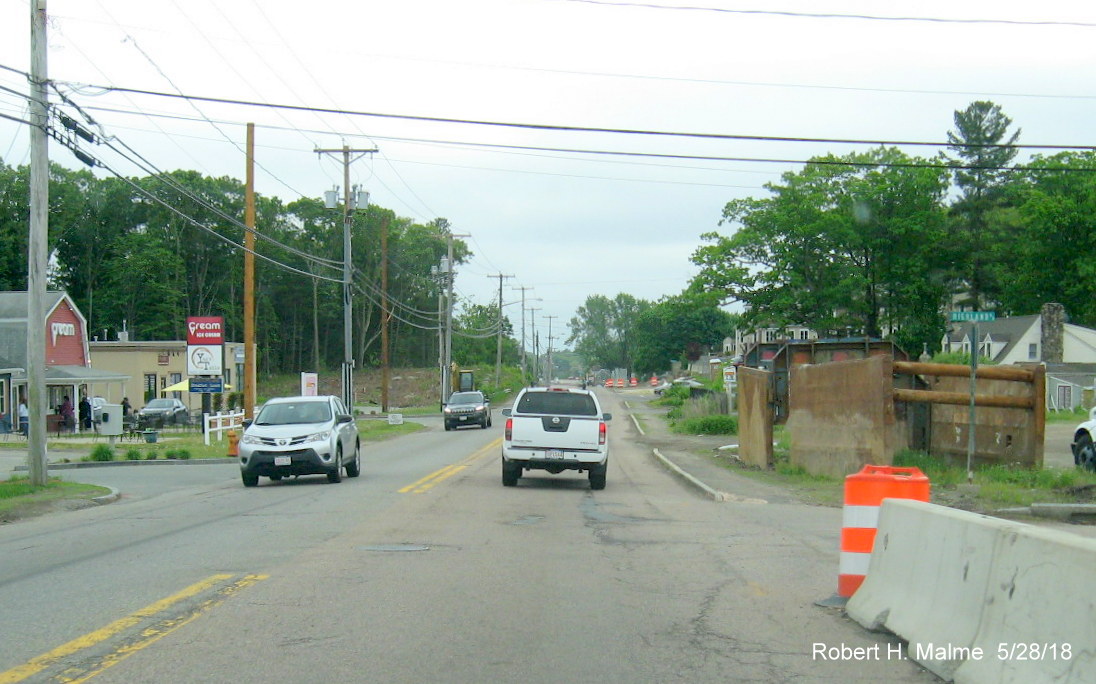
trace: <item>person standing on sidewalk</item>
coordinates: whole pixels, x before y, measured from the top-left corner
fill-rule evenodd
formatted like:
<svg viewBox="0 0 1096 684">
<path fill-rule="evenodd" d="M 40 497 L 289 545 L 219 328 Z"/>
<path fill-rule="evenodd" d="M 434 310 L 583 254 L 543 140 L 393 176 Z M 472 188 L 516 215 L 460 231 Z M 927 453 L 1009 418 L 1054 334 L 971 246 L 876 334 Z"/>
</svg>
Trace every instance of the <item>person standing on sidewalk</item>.
<svg viewBox="0 0 1096 684">
<path fill-rule="evenodd" d="M 18 409 L 19 430 L 25 437 L 28 433 L 29 421 L 29 413 L 25 398 L 21 398 Z"/>
</svg>

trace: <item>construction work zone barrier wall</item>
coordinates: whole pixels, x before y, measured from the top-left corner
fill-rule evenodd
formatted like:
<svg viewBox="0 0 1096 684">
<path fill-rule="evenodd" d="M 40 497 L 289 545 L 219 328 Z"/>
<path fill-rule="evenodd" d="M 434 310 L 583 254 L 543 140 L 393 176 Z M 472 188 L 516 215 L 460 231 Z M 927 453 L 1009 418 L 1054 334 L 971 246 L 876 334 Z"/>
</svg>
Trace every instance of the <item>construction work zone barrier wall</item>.
<svg viewBox="0 0 1096 684">
<path fill-rule="evenodd" d="M 969 433 L 970 366 L 896 361 L 885 355 L 860 360 L 791 366 L 789 377 L 789 415 L 790 463 L 816 476 L 843 477 L 870 463 L 890 464 L 897 453 L 908 447 L 965 460 Z M 986 366 L 976 370 L 975 464 L 1000 463 L 1042 467 L 1045 424 L 1045 371 L 1044 367 Z"/>
<path fill-rule="evenodd" d="M 976 409 L 974 462 L 979 463 L 1019 464 L 1042 469 L 1045 426 L 1045 367 L 1041 365 L 1026 366 L 980 366 L 976 373 L 975 405 Z M 929 390 L 895 389 L 895 400 L 902 402 L 927 402 L 931 404 L 931 435 L 927 450 L 936 455 L 948 455 L 965 458 L 969 440 L 970 366 L 962 365 L 907 362 L 894 362 L 894 374 L 919 375 L 927 380 Z"/>
<path fill-rule="evenodd" d="M 858 471 L 866 464 L 891 464 L 896 453 L 907 444 L 905 423 L 895 414 L 890 356 L 876 356 L 860 360 L 793 366 L 790 371 L 788 432 L 790 439 L 789 463 L 811 474 L 839 478 Z"/>
<path fill-rule="evenodd" d="M 886 629 L 907 641 L 907 656 L 949 682 L 1093 682 L 1096 674 L 1096 604 L 1093 600 L 1092 568 L 1096 566 L 1096 540 L 1064 532 L 998 519 L 917 501 L 887 498 L 881 508 L 876 541 L 865 582 L 847 604 L 847 615 L 869 630 Z"/>
<path fill-rule="evenodd" d="M 930 481 L 918 468 L 866 465 L 860 472 L 847 476 L 845 480 L 837 595 L 844 598 L 850 598 L 861 585 L 867 573 L 875 539 L 880 507 L 885 498 L 913 499 L 928 502 L 930 497 Z"/>
<path fill-rule="evenodd" d="M 772 468 L 774 462 L 773 453 L 773 373 L 766 371 L 742 366 L 738 371 L 738 410 L 739 428 L 738 441 L 739 445 L 738 456 L 746 464 L 766 469 Z"/>
</svg>

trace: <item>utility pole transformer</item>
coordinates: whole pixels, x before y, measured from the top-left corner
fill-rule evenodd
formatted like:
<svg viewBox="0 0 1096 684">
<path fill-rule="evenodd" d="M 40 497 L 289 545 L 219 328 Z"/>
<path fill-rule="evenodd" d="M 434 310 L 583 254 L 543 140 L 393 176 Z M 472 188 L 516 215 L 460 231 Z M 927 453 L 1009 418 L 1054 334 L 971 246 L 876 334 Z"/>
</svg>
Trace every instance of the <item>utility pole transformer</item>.
<svg viewBox="0 0 1096 684">
<path fill-rule="evenodd" d="M 356 196 L 352 198 L 349 172 L 350 164 L 365 155 L 377 152 L 377 148 L 365 149 L 352 149 L 345 145 L 340 149 L 315 149 L 316 154 L 341 154 L 344 168 L 344 200 L 343 231 L 344 253 L 343 292 L 344 320 L 344 358 L 342 366 L 342 386 L 343 400 L 348 410 L 353 413 L 353 371 L 354 363 L 352 341 L 352 266 L 351 243 L 352 209 L 365 209 L 368 202 L 368 194 L 364 193 L 364 201 L 360 201 Z M 358 155 L 353 160 L 350 155 Z"/>
</svg>

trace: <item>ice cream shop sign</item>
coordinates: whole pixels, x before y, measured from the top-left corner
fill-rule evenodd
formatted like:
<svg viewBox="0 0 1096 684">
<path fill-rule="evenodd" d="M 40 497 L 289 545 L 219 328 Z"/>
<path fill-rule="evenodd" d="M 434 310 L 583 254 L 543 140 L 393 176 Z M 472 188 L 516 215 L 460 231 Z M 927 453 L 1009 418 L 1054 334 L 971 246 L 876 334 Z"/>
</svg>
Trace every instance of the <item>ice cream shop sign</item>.
<svg viewBox="0 0 1096 684">
<path fill-rule="evenodd" d="M 52 343 L 55 347 L 57 344 L 57 340 L 59 336 L 75 336 L 77 332 L 75 324 L 66 322 L 52 322 L 50 326 L 50 330 L 52 338 Z"/>
<path fill-rule="evenodd" d="M 223 371 L 223 355 L 224 325 L 222 317 L 188 317 L 187 322 L 187 369 L 188 375 L 197 376 L 220 376 Z"/>
<path fill-rule="evenodd" d="M 223 317 L 189 317 L 187 321 L 187 345 L 223 345 Z"/>
</svg>

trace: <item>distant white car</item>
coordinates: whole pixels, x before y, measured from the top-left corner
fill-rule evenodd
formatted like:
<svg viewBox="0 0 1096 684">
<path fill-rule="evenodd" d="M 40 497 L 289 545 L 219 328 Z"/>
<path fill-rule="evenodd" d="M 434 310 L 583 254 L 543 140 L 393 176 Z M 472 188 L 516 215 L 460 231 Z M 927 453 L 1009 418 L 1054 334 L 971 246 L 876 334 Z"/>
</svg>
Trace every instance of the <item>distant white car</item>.
<svg viewBox="0 0 1096 684">
<path fill-rule="evenodd" d="M 1096 408 L 1092 408 L 1089 414 L 1089 419 L 1081 423 L 1077 426 L 1071 446 L 1076 466 L 1091 471 L 1096 471 L 1096 431 Z"/>
</svg>

